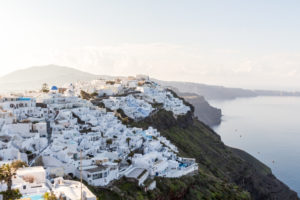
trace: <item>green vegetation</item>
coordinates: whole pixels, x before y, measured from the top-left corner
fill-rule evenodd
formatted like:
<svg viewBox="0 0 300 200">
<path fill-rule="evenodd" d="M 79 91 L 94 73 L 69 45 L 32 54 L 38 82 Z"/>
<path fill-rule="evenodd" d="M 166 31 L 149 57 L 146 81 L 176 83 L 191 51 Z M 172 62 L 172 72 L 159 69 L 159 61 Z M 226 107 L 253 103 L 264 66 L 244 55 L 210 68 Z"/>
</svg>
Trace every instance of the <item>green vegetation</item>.
<svg viewBox="0 0 300 200">
<path fill-rule="evenodd" d="M 46 192 L 43 197 L 44 197 L 45 200 L 57 200 L 57 199 L 53 192 L 50 193 Z"/>
<path fill-rule="evenodd" d="M 132 157 L 131 158 L 133 157 L 135 152 L 131 151 L 130 152 L 128 155 L 128 157 Z"/>
<path fill-rule="evenodd" d="M 44 83 L 42 86 L 41 92 L 42 91 L 44 93 L 48 93 L 50 91 L 47 83 Z"/>
<path fill-rule="evenodd" d="M 86 92 L 82 90 L 81 89 L 80 94 L 81 98 L 87 100 L 96 99 L 98 97 L 98 93 L 97 92 L 89 93 Z"/>
<path fill-rule="evenodd" d="M 19 168 L 27 166 L 28 165 L 24 162 L 20 161 L 14 161 L 10 164 L 5 164 L 0 167 L 0 181 L 4 181 L 7 185 L 7 194 L 15 194 L 12 191 L 12 179 L 16 172 Z"/>
<path fill-rule="evenodd" d="M 2 192 L 0 192 L 1 195 L 3 195 L 3 200 L 13 200 L 18 199 L 22 197 L 22 194 L 18 191 L 20 190 L 12 190 L 8 191 L 9 190 Z"/>
<path fill-rule="evenodd" d="M 115 81 L 106 81 L 106 84 L 109 85 L 114 85 L 115 83 Z"/>
<path fill-rule="evenodd" d="M 126 140 L 128 147 L 129 147 L 131 139 L 132 138 L 127 137 L 129 138 L 126 138 Z"/>
<path fill-rule="evenodd" d="M 98 93 L 96 92 L 94 92 L 89 95 L 93 98 L 96 98 L 98 95 Z"/>
<path fill-rule="evenodd" d="M 208 176 L 201 172 L 200 171 L 198 175 L 192 176 L 187 176 L 177 179 L 155 178 L 157 184 L 157 188 L 151 191 L 147 191 L 147 192 L 136 183 L 132 181 L 125 178 L 119 179 L 109 191 L 108 189 L 89 187 L 101 200 L 133 200 L 137 199 L 146 200 L 153 200 L 157 199 L 170 200 L 176 199 L 191 200 L 203 199 L 212 200 L 245 200 L 250 199 L 250 195 L 235 185 L 227 183 L 212 176 Z"/>
<path fill-rule="evenodd" d="M 106 142 L 107 145 L 109 146 L 113 143 L 112 139 L 107 139 Z"/>
<path fill-rule="evenodd" d="M 133 119 L 129 118 L 124 112 L 123 110 L 119 108 L 119 110 L 118 108 L 115 112 L 115 116 L 123 123 L 121 124 L 127 125 L 128 125 L 128 124 L 133 122 Z"/>
<path fill-rule="evenodd" d="M 91 95 L 88 93 L 82 90 L 81 89 L 80 95 L 82 99 L 89 100 L 91 99 Z"/>
</svg>

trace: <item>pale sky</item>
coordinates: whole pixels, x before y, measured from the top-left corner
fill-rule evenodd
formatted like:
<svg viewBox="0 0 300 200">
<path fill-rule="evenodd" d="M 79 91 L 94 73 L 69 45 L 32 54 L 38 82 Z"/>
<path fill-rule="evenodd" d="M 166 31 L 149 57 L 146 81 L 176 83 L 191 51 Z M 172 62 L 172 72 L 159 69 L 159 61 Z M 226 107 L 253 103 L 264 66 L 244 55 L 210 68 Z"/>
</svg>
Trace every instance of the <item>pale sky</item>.
<svg viewBox="0 0 300 200">
<path fill-rule="evenodd" d="M 15 70 L 32 66 L 54 64 L 72 67 L 85 71 L 98 74 L 117 75 L 123 75 L 148 74 L 153 77 L 165 80 L 189 81 L 237 87 L 273 89 L 300 89 L 300 0 L 294 0 L 209 0 L 205 1 L 199 0 L 125 0 L 29 0 L 0 0 L 0 76 L 4 75 Z"/>
</svg>

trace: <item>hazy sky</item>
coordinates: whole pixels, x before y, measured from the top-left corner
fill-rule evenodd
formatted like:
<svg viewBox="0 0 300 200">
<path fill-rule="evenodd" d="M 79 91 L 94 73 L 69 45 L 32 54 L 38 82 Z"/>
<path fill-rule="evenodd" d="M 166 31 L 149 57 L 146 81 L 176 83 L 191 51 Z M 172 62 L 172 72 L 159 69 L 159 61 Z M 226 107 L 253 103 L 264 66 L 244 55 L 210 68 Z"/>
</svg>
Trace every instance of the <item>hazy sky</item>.
<svg viewBox="0 0 300 200">
<path fill-rule="evenodd" d="M 0 0 L 0 76 L 15 70 L 35 65 L 56 64 L 72 67 L 97 74 L 120 75 L 132 75 L 141 73 L 165 80 L 171 80 L 190 81 L 231 86 L 253 88 L 296 88 L 300 89 L 300 0 L 283 0 L 279 1 L 273 0 L 209 0 L 205 1 L 197 0 L 147 0 L 115 0 Z"/>
</svg>

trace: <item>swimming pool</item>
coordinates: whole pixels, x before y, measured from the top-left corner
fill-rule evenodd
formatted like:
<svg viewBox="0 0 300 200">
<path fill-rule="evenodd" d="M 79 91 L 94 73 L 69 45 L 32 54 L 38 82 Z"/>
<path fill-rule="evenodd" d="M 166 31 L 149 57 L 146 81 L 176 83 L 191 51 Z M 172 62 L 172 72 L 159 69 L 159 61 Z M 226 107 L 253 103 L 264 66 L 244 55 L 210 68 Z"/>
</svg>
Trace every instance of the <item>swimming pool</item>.
<svg viewBox="0 0 300 200">
<path fill-rule="evenodd" d="M 189 165 L 182 163 L 180 163 L 179 166 L 181 168 L 185 168 Z"/>
<path fill-rule="evenodd" d="M 24 199 L 29 198 L 31 200 L 44 200 L 43 195 L 44 194 L 37 194 L 33 195 L 28 195 L 22 196 L 21 200 Z"/>
</svg>

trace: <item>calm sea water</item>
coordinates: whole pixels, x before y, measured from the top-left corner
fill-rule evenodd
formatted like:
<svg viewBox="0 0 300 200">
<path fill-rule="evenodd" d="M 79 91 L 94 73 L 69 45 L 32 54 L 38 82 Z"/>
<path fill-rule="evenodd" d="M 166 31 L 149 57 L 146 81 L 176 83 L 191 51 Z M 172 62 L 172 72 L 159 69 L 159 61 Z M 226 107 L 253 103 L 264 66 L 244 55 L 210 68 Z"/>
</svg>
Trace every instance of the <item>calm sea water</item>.
<svg viewBox="0 0 300 200">
<path fill-rule="evenodd" d="M 299 194 L 300 194 L 300 97 L 257 97 L 255 98 L 244 98 L 228 101 L 210 101 L 211 105 L 221 108 L 224 116 L 221 125 L 214 127 L 215 131 L 220 134 L 224 143 L 230 146 L 239 148 L 246 151 L 270 167 L 277 178 L 278 178 Z"/>
</svg>

